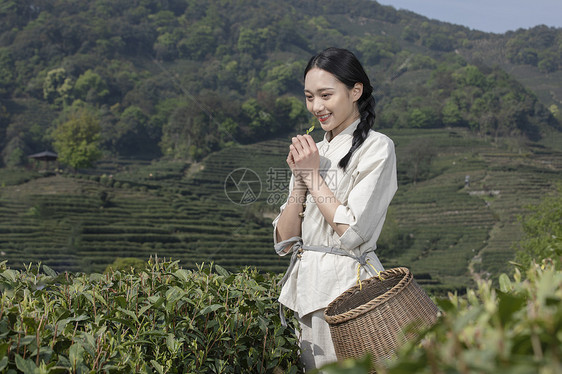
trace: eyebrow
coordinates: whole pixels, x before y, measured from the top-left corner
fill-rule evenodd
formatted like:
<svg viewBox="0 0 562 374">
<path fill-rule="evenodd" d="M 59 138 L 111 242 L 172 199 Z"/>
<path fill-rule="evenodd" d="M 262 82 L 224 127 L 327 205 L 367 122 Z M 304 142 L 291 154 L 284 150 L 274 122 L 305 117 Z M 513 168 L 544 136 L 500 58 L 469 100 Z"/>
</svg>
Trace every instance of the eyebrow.
<svg viewBox="0 0 562 374">
<path fill-rule="evenodd" d="M 316 92 L 322 92 L 328 90 L 334 90 L 334 88 L 332 87 L 327 87 L 325 88 L 321 88 L 316 90 Z M 309 90 L 305 89 L 304 88 L 304 92 L 307 93 L 313 93 L 314 91 Z"/>
</svg>

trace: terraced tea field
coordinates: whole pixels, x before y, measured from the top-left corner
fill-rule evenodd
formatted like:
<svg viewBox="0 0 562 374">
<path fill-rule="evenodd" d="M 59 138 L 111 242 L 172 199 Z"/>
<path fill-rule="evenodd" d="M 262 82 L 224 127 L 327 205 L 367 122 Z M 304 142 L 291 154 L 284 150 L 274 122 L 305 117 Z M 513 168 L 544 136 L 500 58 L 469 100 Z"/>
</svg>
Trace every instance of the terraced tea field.
<svg viewBox="0 0 562 374">
<path fill-rule="evenodd" d="M 136 257 L 147 259 L 152 255 L 180 260 L 185 267 L 193 267 L 198 263 L 212 261 L 233 269 L 254 264 L 265 271 L 284 271 L 288 260 L 277 257 L 272 248 L 271 220 L 263 218 L 252 204 L 242 205 L 230 200 L 225 193 L 225 178 L 234 170 L 248 166 L 265 176 L 270 166 L 266 161 L 260 165 L 260 152 L 276 160 L 284 160 L 284 156 L 275 155 L 275 141 L 261 146 L 252 147 L 252 154 L 258 156 L 255 162 L 247 164 L 249 148 L 231 148 L 211 157 L 201 166 L 182 163 L 138 164 L 100 164 L 101 175 L 60 175 L 34 179 L 26 183 L 2 188 L 0 199 L 0 247 L 2 259 L 6 259 L 13 268 L 21 268 L 26 262 L 39 261 L 57 270 L 102 271 L 118 257 Z"/>
<path fill-rule="evenodd" d="M 446 288 L 461 289 L 476 277 L 495 278 L 503 271 L 510 271 L 511 267 L 508 262 L 514 258 L 514 243 L 520 238 L 521 232 L 518 217 L 526 212 L 528 206 L 537 203 L 544 194 L 554 191 L 556 183 L 562 182 L 562 152 L 555 150 L 545 151 L 538 145 L 527 147 L 525 152 L 510 151 L 508 147 L 494 147 L 484 142 L 458 135 L 437 131 L 430 135 L 431 131 L 422 136 L 429 136 L 438 154 L 432 165 L 434 177 L 420 183 L 401 186 L 392 206 L 399 228 L 412 238 L 409 247 L 387 259 L 386 266 L 403 265 L 411 267 L 412 271 L 432 280 L 427 284 L 436 289 Z M 399 160 L 401 155 L 400 147 L 419 139 L 420 133 L 410 134 L 400 132 L 391 135 L 397 144 L 397 152 Z M 468 175 L 469 185 L 464 183 Z"/>
<path fill-rule="evenodd" d="M 120 161 L 100 163 L 97 169 L 86 173 L 43 176 L 23 170 L 0 170 L 0 257 L 14 268 L 21 268 L 27 263 L 40 261 L 57 270 L 102 271 L 118 257 L 135 257 L 146 259 L 152 255 L 178 260 L 187 268 L 199 263 L 212 261 L 233 270 L 250 264 L 264 271 L 283 272 L 287 265 L 287 258 L 279 258 L 272 250 L 271 221 L 281 203 L 289 175 L 285 162 L 288 140 L 279 139 L 251 145 L 231 147 L 211 155 L 201 163 Z M 408 165 L 403 162 L 412 143 L 426 138 L 436 155 L 431 164 L 429 178 L 416 183 L 402 184 L 393 202 L 382 237 L 400 238 L 398 242 L 381 244 L 380 255 L 386 266 L 409 266 L 426 289 L 437 292 L 454 289 L 463 290 L 476 277 L 495 277 L 499 272 L 508 270 L 514 251 L 512 244 L 521 234 L 517 219 L 528 204 L 535 204 L 561 180 L 562 152 L 533 145 L 521 151 L 505 146 L 494 146 L 459 130 L 397 130 L 387 132 L 395 142 L 401 173 L 406 173 Z M 471 183 L 464 185 L 468 175 Z"/>
</svg>

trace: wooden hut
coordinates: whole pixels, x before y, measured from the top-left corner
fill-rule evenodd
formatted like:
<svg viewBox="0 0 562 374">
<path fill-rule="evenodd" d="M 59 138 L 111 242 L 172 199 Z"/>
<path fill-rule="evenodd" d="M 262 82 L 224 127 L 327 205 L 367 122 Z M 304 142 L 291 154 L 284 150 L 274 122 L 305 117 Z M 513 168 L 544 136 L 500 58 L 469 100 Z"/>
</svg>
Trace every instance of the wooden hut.
<svg viewBox="0 0 562 374">
<path fill-rule="evenodd" d="M 44 151 L 42 152 L 30 155 L 28 157 L 37 161 L 41 161 L 45 163 L 45 170 L 49 170 L 49 162 L 53 161 L 57 161 L 58 157 L 58 154 L 50 151 Z"/>
</svg>

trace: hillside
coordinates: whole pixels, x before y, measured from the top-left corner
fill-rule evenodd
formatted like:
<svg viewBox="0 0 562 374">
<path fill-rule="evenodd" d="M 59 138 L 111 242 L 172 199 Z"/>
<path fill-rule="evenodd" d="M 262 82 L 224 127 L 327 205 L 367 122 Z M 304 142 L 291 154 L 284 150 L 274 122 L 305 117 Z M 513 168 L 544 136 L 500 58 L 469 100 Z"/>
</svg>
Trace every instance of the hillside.
<svg viewBox="0 0 562 374">
<path fill-rule="evenodd" d="M 559 68 L 560 62 L 560 29 L 549 27 L 543 25 L 527 30 L 522 29 L 501 35 L 497 35 L 475 41 L 465 48 L 459 48 L 459 53 L 469 60 L 474 62 L 491 66 L 497 65 L 510 74 L 527 87 L 531 89 L 544 104 L 548 106 L 554 105 L 560 109 L 562 102 L 562 88 L 559 83 L 562 78 L 562 72 Z"/>
<path fill-rule="evenodd" d="M 25 165 L 27 155 L 54 148 L 64 154 L 57 129 L 88 113 L 95 125 L 99 150 L 107 157 L 124 157 L 148 160 L 163 157 L 196 161 L 232 143 L 246 144 L 273 138 L 301 128 L 309 120 L 302 104 L 302 68 L 313 53 L 332 45 L 350 48 L 358 55 L 372 77 L 381 114 L 377 120 L 377 128 L 425 128 L 462 127 L 484 136 L 524 136 L 533 140 L 550 139 L 550 133 L 560 133 L 560 79 L 559 50 L 561 30 L 536 29 L 498 36 L 436 21 L 367 0 L 341 1 L 264 0 L 260 2 L 183 0 L 113 1 L 98 0 L 90 2 L 31 0 L 3 2 L 0 11 L 0 139 L 1 166 Z"/>
<path fill-rule="evenodd" d="M 391 136 L 397 145 L 400 185 L 381 238 L 379 252 L 387 266 L 410 266 L 423 285 L 437 292 L 465 288 L 473 279 L 493 277 L 506 268 L 513 252 L 511 245 L 521 234 L 516 218 L 560 181 L 562 135 L 560 121 L 562 70 L 559 60 L 562 30 L 541 27 L 496 35 L 435 21 L 368 0 L 286 1 L 152 0 L 114 1 L 26 0 L 0 3 L 0 168 L 0 257 L 17 269 L 30 261 L 40 261 L 57 270 L 103 271 L 116 257 L 172 257 L 188 267 L 211 260 L 231 270 L 250 264 L 264 271 L 283 272 L 288 261 L 273 255 L 270 223 L 283 199 L 283 183 L 289 181 L 285 161 L 287 137 L 308 127 L 309 118 L 302 101 L 302 70 L 310 55 L 332 44 L 349 48 L 357 54 L 372 77 L 377 101 L 377 129 Z M 39 172 L 45 165 L 32 163 L 26 156 L 47 149 L 56 150 L 61 156 L 58 172 Z M 69 152 L 68 136 L 84 125 L 88 130 L 87 152 Z M 255 189 L 243 189 L 248 195 L 236 195 L 233 182 L 246 175 L 255 177 L 244 186 L 260 181 L 260 193 Z"/>
<path fill-rule="evenodd" d="M 5 169 L 0 176 L 9 183 L 0 189 L 0 251 L 11 267 L 22 268 L 26 262 L 41 262 L 57 270 L 102 271 L 118 257 L 137 257 L 146 259 L 153 255 L 179 260 L 182 265 L 192 269 L 196 263 L 214 262 L 233 271 L 250 264 L 263 271 L 284 272 L 288 259 L 275 256 L 272 246 L 271 220 L 283 200 L 283 183 L 287 182 L 287 169 L 284 164 L 287 139 L 278 139 L 251 145 L 230 147 L 209 156 L 198 165 L 179 162 L 120 162 L 100 164 L 95 173 L 54 175 Z M 465 131 L 449 129 L 445 130 L 395 130 L 386 132 L 395 140 L 399 163 L 400 187 L 391 207 L 379 244 L 379 254 L 386 266 L 409 266 L 426 288 L 438 292 L 454 289 L 462 290 L 476 278 L 494 278 L 501 272 L 509 269 L 508 261 L 513 259 L 513 244 L 521 234 L 517 216 L 524 213 L 527 205 L 537 203 L 542 196 L 553 190 L 562 170 L 562 149 L 548 149 L 537 144 L 529 146 L 514 144 L 493 145 Z M 228 192 L 228 178 L 235 171 L 241 169 L 256 173 L 262 185 L 252 190 L 258 198 L 245 203 Z M 407 157 L 413 147 L 421 148 L 436 155 L 418 176 L 416 183 L 408 182 L 412 168 Z M 464 183 L 468 174 L 469 186 Z"/>
</svg>

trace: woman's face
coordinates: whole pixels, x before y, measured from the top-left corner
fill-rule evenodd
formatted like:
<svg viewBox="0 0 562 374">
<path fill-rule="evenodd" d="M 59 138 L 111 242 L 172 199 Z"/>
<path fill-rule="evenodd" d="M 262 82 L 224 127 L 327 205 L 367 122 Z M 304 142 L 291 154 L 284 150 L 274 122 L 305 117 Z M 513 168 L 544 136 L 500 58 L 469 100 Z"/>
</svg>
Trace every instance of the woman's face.
<svg viewBox="0 0 562 374">
<path fill-rule="evenodd" d="M 305 77 L 305 85 L 304 90 L 307 108 L 318 120 L 325 132 L 331 131 L 332 138 L 337 135 L 360 117 L 357 105 L 357 101 L 362 95 L 363 87 L 361 83 L 356 83 L 354 87 L 350 89 L 332 74 L 324 70 L 317 68 L 310 69 Z"/>
</svg>

